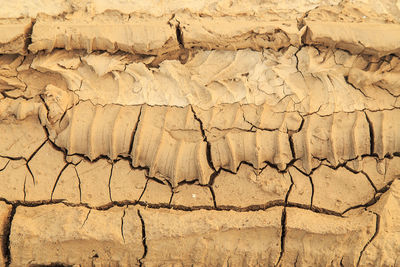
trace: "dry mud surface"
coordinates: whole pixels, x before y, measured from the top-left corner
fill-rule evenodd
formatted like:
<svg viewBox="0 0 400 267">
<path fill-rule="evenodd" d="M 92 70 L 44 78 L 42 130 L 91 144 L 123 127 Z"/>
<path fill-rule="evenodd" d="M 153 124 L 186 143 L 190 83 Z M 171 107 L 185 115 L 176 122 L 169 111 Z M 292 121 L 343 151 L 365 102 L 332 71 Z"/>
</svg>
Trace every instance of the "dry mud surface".
<svg viewBox="0 0 400 267">
<path fill-rule="evenodd" d="M 1 246 L 0 266 L 400 266 L 400 0 L 367 1 L 303 0 L 299 1 L 133 0 L 108 1 L 104 0 L 43 0 L 31 1 L 17 0 L 3 3 L 0 12 L 0 233 Z"/>
</svg>

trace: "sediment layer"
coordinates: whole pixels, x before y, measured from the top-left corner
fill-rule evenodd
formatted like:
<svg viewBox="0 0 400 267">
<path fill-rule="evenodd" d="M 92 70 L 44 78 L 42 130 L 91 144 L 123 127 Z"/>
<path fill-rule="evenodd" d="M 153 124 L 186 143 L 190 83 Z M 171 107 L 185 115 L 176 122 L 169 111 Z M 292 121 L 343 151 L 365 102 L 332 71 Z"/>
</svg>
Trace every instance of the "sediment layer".
<svg viewBox="0 0 400 267">
<path fill-rule="evenodd" d="M 260 3 L 237 1 L 116 1 L 40 1 L 28 4 L 18 0 L 13 5 L 7 4 L 0 11 L 0 167 L 1 266 L 136 266 L 185 265 L 218 266 L 395 266 L 399 261 L 398 236 L 400 171 L 399 51 L 400 47 L 399 4 L 382 2 L 369 4 L 357 1 L 299 1 L 288 5 L 274 1 Z"/>
</svg>

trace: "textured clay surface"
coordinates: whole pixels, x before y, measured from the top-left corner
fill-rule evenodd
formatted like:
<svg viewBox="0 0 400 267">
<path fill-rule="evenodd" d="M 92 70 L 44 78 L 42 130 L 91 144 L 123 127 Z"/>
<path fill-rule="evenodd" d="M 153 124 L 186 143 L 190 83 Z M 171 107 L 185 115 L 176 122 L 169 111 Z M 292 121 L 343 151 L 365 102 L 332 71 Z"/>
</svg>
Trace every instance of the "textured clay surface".
<svg viewBox="0 0 400 267">
<path fill-rule="evenodd" d="M 41 0 L 33 1 L 15 0 L 2 3 L 0 14 L 0 266 L 345 266 L 400 266 L 400 1 L 324 0 L 275 1 L 209 0 L 116 0 Z"/>
</svg>

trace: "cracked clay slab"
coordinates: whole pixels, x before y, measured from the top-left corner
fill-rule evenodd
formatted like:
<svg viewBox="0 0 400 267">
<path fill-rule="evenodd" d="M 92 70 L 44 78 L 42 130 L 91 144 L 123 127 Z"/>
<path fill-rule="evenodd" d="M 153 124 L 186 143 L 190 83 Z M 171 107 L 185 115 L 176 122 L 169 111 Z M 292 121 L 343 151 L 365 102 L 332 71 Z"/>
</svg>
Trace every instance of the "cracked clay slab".
<svg viewBox="0 0 400 267">
<path fill-rule="evenodd" d="M 123 0 L 110 2 L 105 0 L 44 0 L 30 1 L 16 0 L 3 3 L 0 13 L 0 239 L 0 266 L 32 267 L 45 266 L 341 266 L 399 266 L 400 174 L 400 1 L 322 0 L 279 1 L 151 0 Z"/>
</svg>

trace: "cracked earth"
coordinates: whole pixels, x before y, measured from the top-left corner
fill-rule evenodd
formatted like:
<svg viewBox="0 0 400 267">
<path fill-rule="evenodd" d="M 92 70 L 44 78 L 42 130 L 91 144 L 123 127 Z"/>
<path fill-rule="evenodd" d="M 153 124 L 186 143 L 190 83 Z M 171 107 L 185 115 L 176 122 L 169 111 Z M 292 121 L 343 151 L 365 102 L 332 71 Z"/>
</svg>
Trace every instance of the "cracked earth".
<svg viewBox="0 0 400 267">
<path fill-rule="evenodd" d="M 4 5 L 0 13 L 0 211 L 1 242 L 0 266 L 400 266 L 400 20 L 400 1 L 299 1 L 288 3 L 269 0 L 261 3 L 254 1 L 140 1 L 44 0 L 28 3 L 18 0 Z"/>
</svg>

